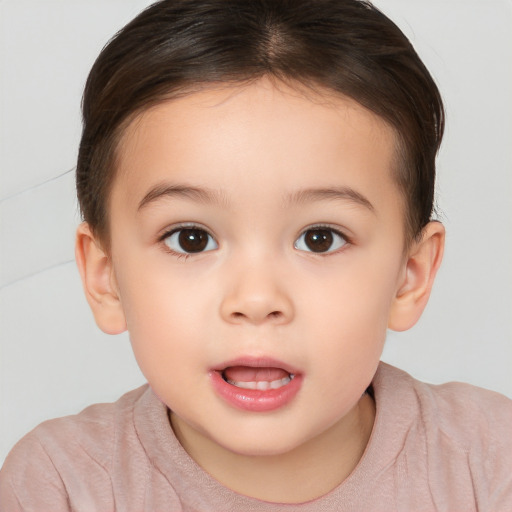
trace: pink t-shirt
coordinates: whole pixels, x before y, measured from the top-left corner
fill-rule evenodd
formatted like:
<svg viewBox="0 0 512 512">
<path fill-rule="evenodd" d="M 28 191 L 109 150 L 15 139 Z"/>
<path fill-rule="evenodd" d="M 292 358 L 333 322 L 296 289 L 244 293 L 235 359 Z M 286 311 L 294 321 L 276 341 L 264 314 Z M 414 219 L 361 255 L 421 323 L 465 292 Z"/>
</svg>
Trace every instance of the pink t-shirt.
<svg viewBox="0 0 512 512">
<path fill-rule="evenodd" d="M 499 394 L 459 383 L 437 386 L 421 383 L 400 370 L 381 363 L 373 381 L 377 414 L 370 441 L 360 462 L 348 478 L 328 494 L 310 502 L 291 505 L 269 503 L 240 495 L 223 486 L 201 469 L 182 448 L 169 425 L 166 408 L 147 385 L 132 391 L 113 404 L 93 405 L 77 415 L 45 422 L 22 439 L 13 449 L 0 473 L 0 508 L 1 512 L 30 511 L 81 511 L 85 512 L 130 511 L 192 511 L 225 512 L 276 511 L 413 512 L 430 511 L 467 512 L 471 511 L 512 512 L 512 401 Z"/>
</svg>

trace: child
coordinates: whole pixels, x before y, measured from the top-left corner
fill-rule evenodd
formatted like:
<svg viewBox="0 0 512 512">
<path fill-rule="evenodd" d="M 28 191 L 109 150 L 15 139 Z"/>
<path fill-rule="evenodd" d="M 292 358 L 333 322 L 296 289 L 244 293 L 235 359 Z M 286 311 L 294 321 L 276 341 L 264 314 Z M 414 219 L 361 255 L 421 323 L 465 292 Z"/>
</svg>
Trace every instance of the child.
<svg viewBox="0 0 512 512">
<path fill-rule="evenodd" d="M 77 190 L 85 223 L 77 229 L 76 255 L 86 295 L 100 329 L 112 334 L 128 329 L 135 356 L 149 384 L 110 404 L 94 405 L 78 415 L 43 423 L 14 447 L 1 472 L 0 503 L 2 510 L 150 511 L 393 510 L 512 510 L 511 402 L 500 395 L 461 384 L 434 386 L 421 383 L 401 371 L 379 362 L 387 329 L 404 330 L 415 324 L 424 309 L 442 256 L 445 230 L 432 217 L 436 154 L 443 134 L 443 106 L 434 82 L 403 34 L 371 4 L 354 0 L 168 0 L 153 5 L 124 28 L 103 50 L 89 76 L 83 101 L 84 126 L 77 167 Z"/>
</svg>

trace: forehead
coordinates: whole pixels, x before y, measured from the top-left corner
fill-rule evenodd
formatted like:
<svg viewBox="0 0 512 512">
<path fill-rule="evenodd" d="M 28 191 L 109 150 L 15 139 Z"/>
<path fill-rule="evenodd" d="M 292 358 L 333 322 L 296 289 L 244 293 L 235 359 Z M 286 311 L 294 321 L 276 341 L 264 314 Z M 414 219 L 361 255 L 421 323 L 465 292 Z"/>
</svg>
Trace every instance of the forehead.
<svg viewBox="0 0 512 512">
<path fill-rule="evenodd" d="M 172 179 L 186 180 L 203 186 L 235 189 L 237 184 L 255 186 L 258 176 L 271 170 L 273 186 L 292 193 L 294 188 L 309 187 L 315 184 L 329 186 L 340 179 L 349 178 L 352 185 L 366 189 L 377 189 L 379 185 L 395 185 L 392 176 L 396 151 L 394 131 L 380 118 L 350 98 L 324 91 L 316 91 L 263 79 L 249 85 L 213 87 L 175 99 L 163 102 L 139 114 L 126 128 L 118 148 L 116 176 L 112 193 L 119 189 L 129 190 L 131 195 L 143 195 L 157 180 Z"/>
</svg>

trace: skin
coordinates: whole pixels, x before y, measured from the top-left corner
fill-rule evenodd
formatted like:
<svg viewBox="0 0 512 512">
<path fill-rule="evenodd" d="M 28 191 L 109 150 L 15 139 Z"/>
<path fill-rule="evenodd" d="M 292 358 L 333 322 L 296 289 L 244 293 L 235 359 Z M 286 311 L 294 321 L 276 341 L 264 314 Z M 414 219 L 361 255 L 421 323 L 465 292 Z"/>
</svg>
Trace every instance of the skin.
<svg viewBox="0 0 512 512">
<path fill-rule="evenodd" d="M 405 251 L 403 199 L 392 177 L 395 148 L 394 132 L 384 121 L 349 98 L 305 93 L 296 88 L 261 80 L 248 86 L 214 88 L 161 104 L 141 114 L 126 130 L 119 150 L 118 167 L 110 200 L 111 250 L 107 253 L 85 223 L 78 229 L 76 254 L 87 297 L 100 327 L 111 334 L 128 329 L 136 359 L 154 391 L 170 409 L 171 426 L 187 452 L 217 480 L 238 492 L 268 501 L 296 504 L 323 495 L 344 480 L 356 467 L 369 440 L 375 416 L 375 403 L 364 393 L 377 369 L 388 327 L 399 330 L 410 328 L 422 314 L 442 255 L 444 231 L 438 222 L 427 225 L 422 240 Z M 277 359 L 296 368 L 303 380 L 299 392 L 286 406 L 267 412 L 242 411 L 218 397 L 211 384 L 208 372 L 233 359 L 247 357 Z M 176 239 L 165 235 L 185 223 L 197 225 L 212 236 L 206 251 L 183 255 Z M 313 252 L 304 242 L 304 232 L 317 225 L 343 233 L 328 252 Z"/>
</svg>

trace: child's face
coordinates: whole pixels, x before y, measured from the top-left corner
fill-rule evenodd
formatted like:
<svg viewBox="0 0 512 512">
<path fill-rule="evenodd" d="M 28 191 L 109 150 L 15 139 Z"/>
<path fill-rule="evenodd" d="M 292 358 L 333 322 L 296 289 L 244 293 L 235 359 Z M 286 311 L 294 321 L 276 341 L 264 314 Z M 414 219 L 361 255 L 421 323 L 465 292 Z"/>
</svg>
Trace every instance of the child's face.
<svg viewBox="0 0 512 512">
<path fill-rule="evenodd" d="M 277 454 L 289 451 L 343 423 L 354 421 L 358 403 L 375 372 L 382 350 L 392 306 L 405 275 L 402 197 L 392 177 L 395 144 L 392 131 L 384 122 L 348 98 L 305 96 L 296 90 L 262 81 L 247 87 L 212 89 L 159 105 L 143 114 L 129 126 L 120 148 L 118 171 L 110 201 L 111 251 L 115 280 L 137 361 L 155 392 L 172 409 L 175 425 L 232 452 L 247 454 Z M 246 387 L 267 387 L 270 380 L 276 389 L 257 391 Z M 256 370 L 251 366 L 263 366 L 269 370 Z"/>
</svg>

